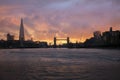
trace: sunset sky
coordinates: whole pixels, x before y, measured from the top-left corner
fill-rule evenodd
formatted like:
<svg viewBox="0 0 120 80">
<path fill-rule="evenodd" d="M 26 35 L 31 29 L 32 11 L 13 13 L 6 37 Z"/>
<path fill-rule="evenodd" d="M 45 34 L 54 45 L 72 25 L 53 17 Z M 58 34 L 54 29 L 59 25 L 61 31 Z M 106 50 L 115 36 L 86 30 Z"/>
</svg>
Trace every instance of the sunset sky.
<svg viewBox="0 0 120 80">
<path fill-rule="evenodd" d="M 36 40 L 52 42 L 53 41 L 53 37 L 56 36 L 59 38 L 65 38 L 68 36 L 72 39 L 70 40 L 74 42 L 77 41 L 83 41 L 87 38 L 88 38 L 92 37 L 92 33 L 95 31 L 99 30 L 102 32 L 110 29 L 109 28 L 109 27 L 113 26 L 113 30 L 120 30 L 120 0 L 0 0 L 0 39 L 4 39 L 6 38 L 6 34 L 9 33 L 15 35 L 15 39 L 18 39 L 20 24 L 20 20 L 22 17 L 24 21 L 25 35 L 25 39 L 27 40 L 31 38 L 32 36 L 33 40 Z"/>
</svg>

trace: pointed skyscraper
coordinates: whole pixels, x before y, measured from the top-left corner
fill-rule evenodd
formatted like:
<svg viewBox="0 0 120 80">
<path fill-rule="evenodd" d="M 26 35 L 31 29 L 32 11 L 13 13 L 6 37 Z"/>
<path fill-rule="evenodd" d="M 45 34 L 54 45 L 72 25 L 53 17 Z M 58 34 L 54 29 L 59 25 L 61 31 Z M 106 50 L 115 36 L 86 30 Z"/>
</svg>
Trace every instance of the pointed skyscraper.
<svg viewBox="0 0 120 80">
<path fill-rule="evenodd" d="M 20 30 L 19 35 L 19 39 L 20 41 L 24 41 L 25 40 L 24 35 L 24 30 L 23 19 L 21 19 Z"/>
</svg>

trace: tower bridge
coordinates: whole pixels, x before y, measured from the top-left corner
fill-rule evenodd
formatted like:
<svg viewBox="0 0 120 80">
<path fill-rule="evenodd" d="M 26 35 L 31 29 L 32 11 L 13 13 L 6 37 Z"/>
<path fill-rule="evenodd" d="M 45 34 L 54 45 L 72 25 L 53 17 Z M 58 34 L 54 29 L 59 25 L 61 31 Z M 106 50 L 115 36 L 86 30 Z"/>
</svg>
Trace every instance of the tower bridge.
<svg viewBox="0 0 120 80">
<path fill-rule="evenodd" d="M 57 45 L 57 43 L 56 45 L 57 41 L 67 41 L 67 46 L 69 46 L 70 40 L 70 38 L 69 37 L 65 38 L 60 38 L 54 37 L 54 46 L 56 49 Z"/>
</svg>

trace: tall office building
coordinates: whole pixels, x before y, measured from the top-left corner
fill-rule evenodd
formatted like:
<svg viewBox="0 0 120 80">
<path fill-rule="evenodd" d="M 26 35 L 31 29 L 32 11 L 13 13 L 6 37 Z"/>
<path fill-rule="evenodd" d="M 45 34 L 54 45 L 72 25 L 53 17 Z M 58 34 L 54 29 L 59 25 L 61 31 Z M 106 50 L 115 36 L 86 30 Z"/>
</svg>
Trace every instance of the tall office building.
<svg viewBox="0 0 120 80">
<path fill-rule="evenodd" d="M 20 29 L 19 36 L 19 41 L 24 41 L 25 40 L 24 35 L 24 30 L 23 19 L 21 19 Z"/>
</svg>

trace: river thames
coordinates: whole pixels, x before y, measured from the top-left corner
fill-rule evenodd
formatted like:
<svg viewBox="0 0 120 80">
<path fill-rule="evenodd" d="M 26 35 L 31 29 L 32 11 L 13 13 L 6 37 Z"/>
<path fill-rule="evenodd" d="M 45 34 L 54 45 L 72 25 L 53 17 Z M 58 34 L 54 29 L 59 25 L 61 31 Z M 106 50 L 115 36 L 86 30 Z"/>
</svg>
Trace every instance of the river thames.
<svg viewBox="0 0 120 80">
<path fill-rule="evenodd" d="M 120 80 L 120 50 L 108 49 L 60 49 L 58 48 L 54 49 L 50 48 L 52 49 L 0 49 L 0 80 Z"/>
</svg>

